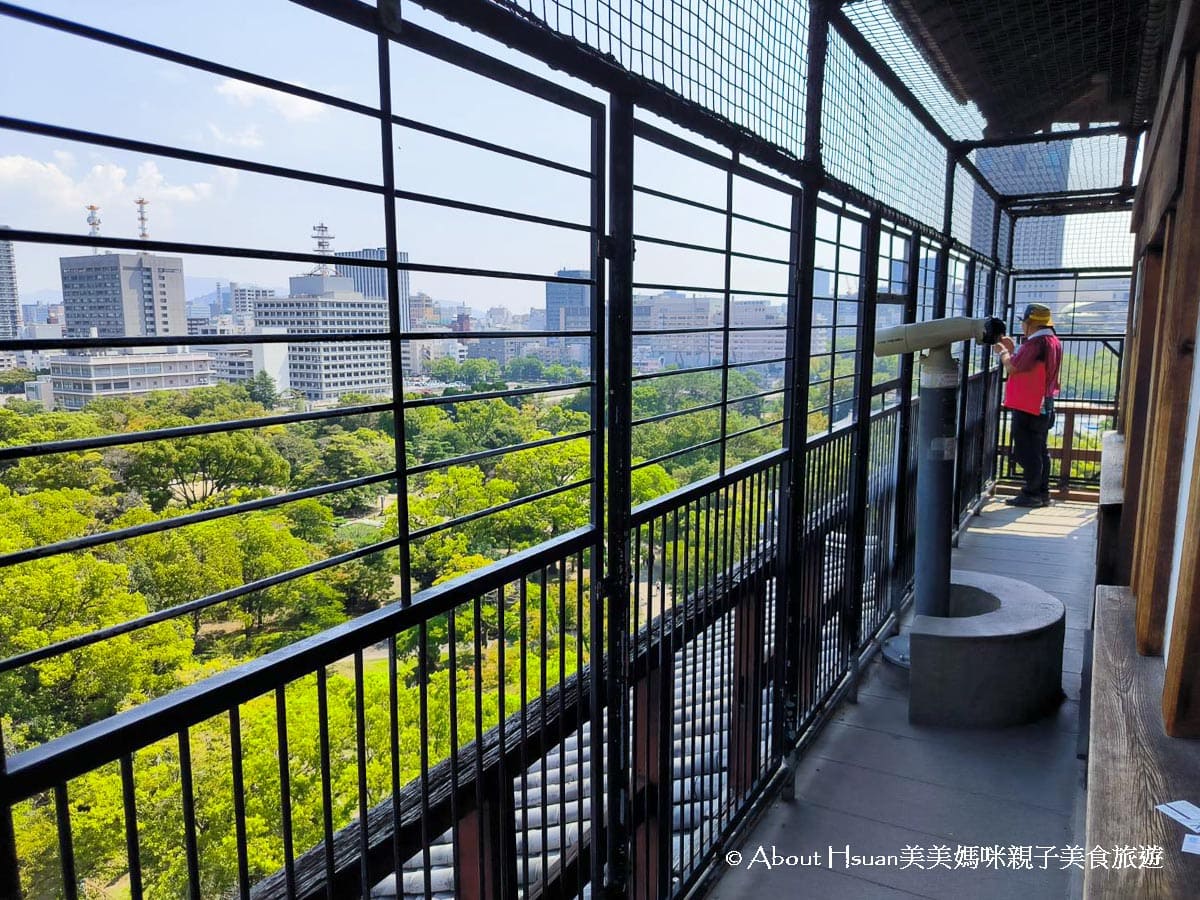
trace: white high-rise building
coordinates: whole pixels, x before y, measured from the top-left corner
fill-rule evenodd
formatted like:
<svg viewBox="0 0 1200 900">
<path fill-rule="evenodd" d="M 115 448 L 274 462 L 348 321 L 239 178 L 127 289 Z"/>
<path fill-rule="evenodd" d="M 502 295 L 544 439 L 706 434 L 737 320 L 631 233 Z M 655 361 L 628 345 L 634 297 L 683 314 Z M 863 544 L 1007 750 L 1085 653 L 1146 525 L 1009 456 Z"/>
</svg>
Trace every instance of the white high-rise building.
<svg viewBox="0 0 1200 900">
<path fill-rule="evenodd" d="M 98 337 L 187 335 L 187 316 L 182 259 L 146 253 L 93 255 L 60 259 L 67 337 L 88 337 L 94 328 Z"/>
<path fill-rule="evenodd" d="M 255 322 L 261 328 L 280 328 L 289 334 L 331 334 L 388 331 L 387 299 L 369 298 L 355 290 L 349 277 L 315 273 L 290 278 L 290 297 L 261 298 L 255 305 Z M 309 342 L 288 344 L 288 372 L 291 389 L 316 402 L 335 402 L 348 392 L 390 397 L 392 393 L 391 362 L 387 341 L 357 341 L 353 342 Z"/>
<path fill-rule="evenodd" d="M 19 301 L 15 261 L 12 242 L 0 239 L 0 338 L 16 338 L 21 324 L 21 310 Z M 0 226 L 0 229 L 7 230 L 7 226 Z"/>
<path fill-rule="evenodd" d="M 368 298 L 387 298 L 387 269 L 380 267 L 360 266 L 338 263 L 335 268 L 338 276 L 347 277 L 352 280 L 354 289 Z M 405 331 L 411 330 L 411 321 L 409 297 L 410 279 L 407 269 L 401 269 L 398 274 L 399 308 L 400 330 Z M 360 250 L 335 252 L 334 256 L 339 259 L 365 259 L 387 261 L 387 248 L 365 248 Z M 409 260 L 408 252 L 398 251 L 398 264 L 407 264 Z"/>
<path fill-rule="evenodd" d="M 254 312 L 256 303 L 260 300 L 275 297 L 275 290 L 270 288 L 264 288 L 251 284 L 243 285 L 232 281 L 230 284 L 231 308 L 234 324 L 251 327 L 254 323 Z"/>
</svg>

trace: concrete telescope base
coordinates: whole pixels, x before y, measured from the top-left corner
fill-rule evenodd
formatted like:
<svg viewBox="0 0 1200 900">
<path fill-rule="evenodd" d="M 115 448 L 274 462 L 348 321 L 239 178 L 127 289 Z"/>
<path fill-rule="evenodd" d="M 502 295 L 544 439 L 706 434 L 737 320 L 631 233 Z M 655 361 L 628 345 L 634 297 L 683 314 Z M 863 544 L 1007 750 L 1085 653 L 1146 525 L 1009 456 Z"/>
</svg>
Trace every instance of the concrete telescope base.
<svg viewBox="0 0 1200 900">
<path fill-rule="evenodd" d="M 1060 601 L 1030 583 L 985 573 L 955 570 L 952 574 L 949 617 L 915 616 L 909 634 L 911 658 L 909 720 L 915 724 L 973 727 L 998 727 L 1029 723 L 1053 711 L 1062 702 L 1062 665 L 1066 610 Z"/>
</svg>

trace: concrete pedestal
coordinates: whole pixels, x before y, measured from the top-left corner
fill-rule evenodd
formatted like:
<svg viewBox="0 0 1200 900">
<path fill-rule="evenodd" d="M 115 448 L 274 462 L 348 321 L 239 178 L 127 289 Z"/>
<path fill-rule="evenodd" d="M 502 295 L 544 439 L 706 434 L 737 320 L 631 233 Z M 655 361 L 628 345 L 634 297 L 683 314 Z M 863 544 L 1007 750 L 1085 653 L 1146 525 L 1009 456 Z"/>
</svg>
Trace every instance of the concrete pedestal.
<svg viewBox="0 0 1200 900">
<path fill-rule="evenodd" d="M 1066 610 L 1061 602 L 1032 584 L 991 574 L 955 570 L 951 575 L 950 615 L 946 617 L 915 615 L 910 632 L 911 667 L 909 720 L 916 724 L 980 727 L 997 727 L 1029 723 L 1053 711 L 1062 700 L 1062 661 Z"/>
</svg>

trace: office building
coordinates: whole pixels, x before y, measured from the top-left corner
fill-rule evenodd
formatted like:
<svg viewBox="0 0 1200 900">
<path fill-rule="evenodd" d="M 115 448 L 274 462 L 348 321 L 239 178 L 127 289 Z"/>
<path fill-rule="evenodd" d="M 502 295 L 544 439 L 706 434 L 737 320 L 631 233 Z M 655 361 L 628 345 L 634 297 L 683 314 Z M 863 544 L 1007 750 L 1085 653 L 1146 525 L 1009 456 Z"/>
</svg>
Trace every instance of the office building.
<svg viewBox="0 0 1200 900">
<path fill-rule="evenodd" d="M 389 324 L 387 300 L 383 298 L 367 298 L 354 289 L 351 277 L 316 273 L 290 278 L 290 296 L 259 299 L 255 308 L 255 324 L 261 328 L 280 329 L 289 334 L 323 334 L 387 332 Z M 348 392 L 390 397 L 392 390 L 388 345 L 386 341 L 294 343 L 288 345 L 288 380 L 292 389 L 314 403 L 335 402 Z"/>
<path fill-rule="evenodd" d="M 368 298 L 387 298 L 387 270 L 382 267 L 358 266 L 338 262 L 336 266 L 336 275 L 351 278 L 355 290 Z M 408 269 L 401 269 L 398 273 L 399 318 L 401 331 L 409 331 L 412 326 L 409 298 L 410 282 Z M 340 251 L 333 254 L 337 259 L 365 259 L 387 261 L 387 249 L 382 247 L 350 251 Z M 398 263 L 402 265 L 407 264 L 409 260 L 407 252 L 400 251 L 398 255 Z"/>
<path fill-rule="evenodd" d="M 50 374 L 55 405 L 66 410 L 79 410 L 92 400 L 115 397 L 133 397 L 156 391 L 182 391 L 212 384 L 211 361 L 206 353 L 114 352 L 103 354 L 66 354 L 50 359 Z"/>
<path fill-rule="evenodd" d="M 146 253 L 131 254 L 109 254 L 62 258 L 60 262 L 67 337 L 87 337 L 94 331 L 100 337 L 187 335 L 187 317 L 182 259 Z"/>
<path fill-rule="evenodd" d="M 562 282 L 549 282 L 545 288 L 545 331 L 563 331 L 586 330 L 590 329 L 591 295 L 592 289 L 590 284 Z M 562 269 L 555 274 L 560 277 L 571 278 L 591 278 L 591 271 Z"/>
<path fill-rule="evenodd" d="M 211 368 L 214 381 L 237 384 L 245 383 L 264 371 L 273 379 L 277 392 L 281 394 L 291 389 L 289 365 L 289 346 L 284 343 L 209 345 L 203 349 L 211 358 Z M 258 334 L 285 334 L 284 328 L 268 328 L 257 326 L 247 333 Z"/>
</svg>

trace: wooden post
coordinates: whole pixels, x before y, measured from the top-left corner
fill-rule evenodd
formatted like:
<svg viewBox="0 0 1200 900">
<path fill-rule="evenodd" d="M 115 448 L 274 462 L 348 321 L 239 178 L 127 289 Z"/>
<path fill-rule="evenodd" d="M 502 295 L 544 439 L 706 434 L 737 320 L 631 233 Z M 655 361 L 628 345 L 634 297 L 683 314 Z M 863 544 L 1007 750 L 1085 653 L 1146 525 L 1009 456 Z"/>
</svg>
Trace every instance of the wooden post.
<svg viewBox="0 0 1200 900">
<path fill-rule="evenodd" d="M 1070 472 L 1073 461 L 1073 447 L 1075 416 L 1075 409 L 1069 406 L 1064 412 L 1064 428 L 1060 453 L 1060 470 L 1058 490 L 1060 498 L 1066 499 L 1070 492 Z"/>
<path fill-rule="evenodd" d="M 457 823 L 458 848 L 461 855 L 459 866 L 458 896 L 466 900 L 496 900 L 517 896 L 518 887 L 515 844 L 516 822 L 514 798 L 511 782 L 506 785 L 494 776 L 487 778 L 482 807 L 468 810 Z M 398 895 L 403 895 L 402 871 L 396 874 Z"/>
<path fill-rule="evenodd" d="M 1139 288 L 1140 296 L 1132 329 L 1126 342 L 1124 380 L 1126 386 L 1121 404 L 1126 411 L 1124 423 L 1126 439 L 1124 490 L 1117 563 L 1115 569 L 1115 584 L 1130 585 L 1135 531 L 1138 518 L 1141 482 L 1140 477 L 1146 444 L 1146 428 L 1153 346 L 1153 326 L 1161 299 L 1162 281 L 1162 247 L 1147 248 L 1144 255 Z M 1168 233 L 1171 229 L 1171 220 L 1168 216 L 1165 229 Z"/>
<path fill-rule="evenodd" d="M 1180 472 L 1183 456 L 1183 436 L 1188 410 L 1188 391 L 1182 388 L 1191 382 L 1200 280 L 1200 268 L 1195 263 L 1200 257 L 1200 151 L 1200 104 L 1194 98 L 1187 116 L 1187 137 L 1183 186 L 1176 208 L 1176 218 L 1164 254 L 1165 297 L 1160 307 L 1154 337 L 1151 391 L 1147 424 L 1148 442 L 1141 470 L 1140 505 L 1135 540 L 1133 585 L 1137 598 L 1137 640 L 1139 652 L 1148 655 L 1162 654 L 1166 608 L 1173 553 L 1178 499 L 1178 481 L 1169 475 Z M 1187 76 L 1197 80 L 1197 73 L 1189 66 Z M 1192 98 L 1198 97 L 1193 83 Z"/>
<path fill-rule="evenodd" d="M 734 653 L 733 694 L 731 700 L 730 744 L 728 765 L 731 799 L 739 801 L 748 796 L 758 777 L 759 745 L 764 711 L 759 680 L 757 676 L 762 647 L 762 638 L 759 621 L 761 605 L 752 590 L 744 590 L 743 595 L 735 609 L 734 624 Z"/>
<path fill-rule="evenodd" d="M 671 866 L 673 781 L 674 777 L 672 752 L 673 730 L 672 698 L 674 694 L 673 673 L 673 654 L 667 653 L 661 663 L 651 660 L 651 668 L 635 683 L 633 702 L 633 762 L 632 785 L 633 790 L 632 867 L 627 895 L 637 900 L 656 900 L 668 896 Z"/>
<path fill-rule="evenodd" d="M 1162 705 L 1165 731 L 1173 737 L 1200 738 L 1200 433 L 1192 437 L 1196 445 L 1192 471 L 1180 475 L 1190 479 L 1190 489 L 1178 576 L 1175 586 L 1176 596 L 1167 661 Z"/>
</svg>

